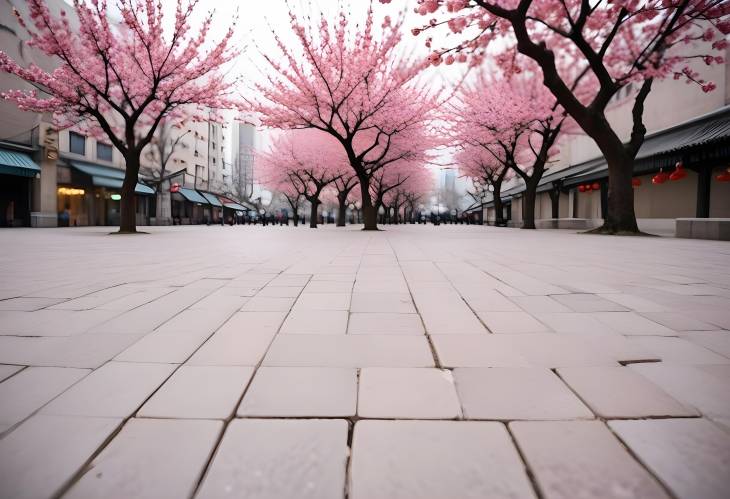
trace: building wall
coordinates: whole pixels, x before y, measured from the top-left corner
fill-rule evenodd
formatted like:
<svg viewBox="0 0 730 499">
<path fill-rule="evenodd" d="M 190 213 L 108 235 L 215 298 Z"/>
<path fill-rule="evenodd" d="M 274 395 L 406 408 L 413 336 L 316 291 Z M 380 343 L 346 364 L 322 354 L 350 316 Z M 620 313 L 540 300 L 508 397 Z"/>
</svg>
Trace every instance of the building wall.
<svg viewBox="0 0 730 499">
<path fill-rule="evenodd" d="M 715 177 L 724 171 L 724 168 L 719 168 L 713 171 L 711 183 L 710 202 L 710 211 L 709 216 L 712 218 L 726 218 L 730 217 L 730 182 L 721 183 L 716 180 Z"/>
<path fill-rule="evenodd" d="M 652 184 L 651 179 L 654 175 L 647 175 L 639 177 L 643 183 L 634 189 L 634 203 L 636 218 L 676 218 L 695 217 L 697 208 L 697 173 L 687 170 L 688 176 L 678 181 L 668 181 L 663 184 Z"/>
<path fill-rule="evenodd" d="M 575 202 L 577 206 L 576 211 L 576 218 L 596 219 L 601 218 L 601 206 L 600 191 L 580 192 L 576 191 Z"/>
</svg>

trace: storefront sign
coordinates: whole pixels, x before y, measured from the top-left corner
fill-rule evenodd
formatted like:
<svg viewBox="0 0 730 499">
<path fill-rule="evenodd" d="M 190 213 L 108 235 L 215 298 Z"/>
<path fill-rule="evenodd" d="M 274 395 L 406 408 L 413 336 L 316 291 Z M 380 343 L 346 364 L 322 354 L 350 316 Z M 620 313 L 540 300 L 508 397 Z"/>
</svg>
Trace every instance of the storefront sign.
<svg viewBox="0 0 730 499">
<path fill-rule="evenodd" d="M 57 190 L 57 194 L 59 195 L 74 196 L 81 196 L 85 194 L 85 190 L 83 189 L 64 187 L 59 187 Z"/>
</svg>

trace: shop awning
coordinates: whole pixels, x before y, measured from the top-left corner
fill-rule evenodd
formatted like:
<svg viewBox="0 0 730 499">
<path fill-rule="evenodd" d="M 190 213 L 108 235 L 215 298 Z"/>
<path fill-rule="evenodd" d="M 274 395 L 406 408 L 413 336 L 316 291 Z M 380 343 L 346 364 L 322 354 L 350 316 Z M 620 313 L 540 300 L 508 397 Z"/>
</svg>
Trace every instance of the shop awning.
<svg viewBox="0 0 730 499">
<path fill-rule="evenodd" d="M 31 159 L 29 155 L 24 153 L 1 148 L 0 149 L 0 174 L 5 174 L 26 177 L 34 177 L 41 172 L 40 167 Z"/>
<path fill-rule="evenodd" d="M 223 206 L 216 196 L 212 194 L 205 192 L 200 192 L 204 198 L 208 201 L 208 203 L 215 207 L 221 207 Z"/>
<path fill-rule="evenodd" d="M 92 178 L 92 182 L 94 186 L 105 187 L 115 189 L 121 189 L 123 184 L 123 180 L 115 179 L 107 177 L 93 176 Z M 155 190 L 148 186 L 140 183 L 137 183 L 135 187 L 135 193 L 141 195 L 155 195 Z"/>
<path fill-rule="evenodd" d="M 209 204 L 208 201 L 195 190 L 193 189 L 180 187 L 177 192 L 183 196 L 186 200 L 194 203 L 205 204 Z"/>
<path fill-rule="evenodd" d="M 93 185 L 96 186 L 117 189 L 121 189 L 123 183 L 125 172 L 119 169 L 77 161 L 69 161 L 72 167 L 85 174 L 91 176 Z M 146 195 L 155 195 L 155 190 L 145 184 L 137 183 L 135 189 L 135 194 Z"/>
<path fill-rule="evenodd" d="M 240 211 L 247 211 L 247 208 L 237 203 L 231 202 L 227 202 L 223 204 L 224 207 L 235 210 Z"/>
<path fill-rule="evenodd" d="M 709 157 L 714 157 L 718 150 L 713 148 L 727 148 L 730 143 L 730 105 L 713 112 L 647 135 L 636 157 L 634 164 L 634 176 L 653 172 L 662 167 L 666 168 L 673 167 L 676 161 L 682 160 L 683 156 L 707 148 Z M 537 191 L 542 192 L 553 189 L 553 182 L 559 182 L 568 188 L 586 182 L 591 182 L 608 177 L 608 167 L 605 159 L 601 156 L 556 171 L 548 170 L 540 181 Z M 524 184 L 512 188 L 503 193 L 503 201 L 505 194 L 518 195 L 525 190 Z"/>
</svg>

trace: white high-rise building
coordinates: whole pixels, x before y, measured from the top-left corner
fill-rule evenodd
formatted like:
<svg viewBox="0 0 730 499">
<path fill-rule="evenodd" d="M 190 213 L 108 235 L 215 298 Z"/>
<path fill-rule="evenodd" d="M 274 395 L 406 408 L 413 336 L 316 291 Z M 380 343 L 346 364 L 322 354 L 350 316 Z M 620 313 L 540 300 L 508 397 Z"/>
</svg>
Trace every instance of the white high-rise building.
<svg viewBox="0 0 730 499">
<path fill-rule="evenodd" d="M 233 123 L 232 154 L 232 181 L 233 191 L 241 200 L 249 200 L 253 197 L 255 178 L 255 158 L 254 153 L 256 138 L 256 127 L 253 123 L 246 121 L 237 121 Z"/>
</svg>

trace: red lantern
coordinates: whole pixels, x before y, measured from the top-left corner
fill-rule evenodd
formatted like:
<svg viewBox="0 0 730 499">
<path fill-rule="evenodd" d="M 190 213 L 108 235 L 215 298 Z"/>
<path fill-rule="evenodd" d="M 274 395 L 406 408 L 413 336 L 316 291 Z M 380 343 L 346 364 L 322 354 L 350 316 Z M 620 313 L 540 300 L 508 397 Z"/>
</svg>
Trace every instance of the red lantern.
<svg viewBox="0 0 730 499">
<path fill-rule="evenodd" d="M 716 176 L 716 180 L 719 182 L 730 182 L 730 171 L 726 171 Z"/>
<path fill-rule="evenodd" d="M 583 185 L 579 185 L 578 187 L 578 191 L 580 192 L 584 192 L 586 191 L 586 187 Z"/>
<path fill-rule="evenodd" d="M 642 182 L 640 178 L 633 178 L 632 181 L 632 187 L 636 188 L 640 186 L 641 186 Z"/>
<path fill-rule="evenodd" d="M 596 182 L 591 185 L 592 190 L 600 190 L 600 185 L 598 182 Z"/>
<path fill-rule="evenodd" d="M 170 188 L 170 192 L 172 193 L 179 192 L 180 188 L 180 184 L 178 183 L 173 183 Z"/>
<path fill-rule="evenodd" d="M 661 168 L 659 173 L 652 177 L 652 183 L 655 184 L 662 184 L 666 182 L 669 178 L 669 176 L 666 172 L 665 174 Z"/>
<path fill-rule="evenodd" d="M 687 176 L 687 174 L 681 162 L 677 162 L 676 166 L 675 167 L 675 171 L 670 174 L 669 177 L 670 180 L 673 181 L 681 180 Z"/>
</svg>

